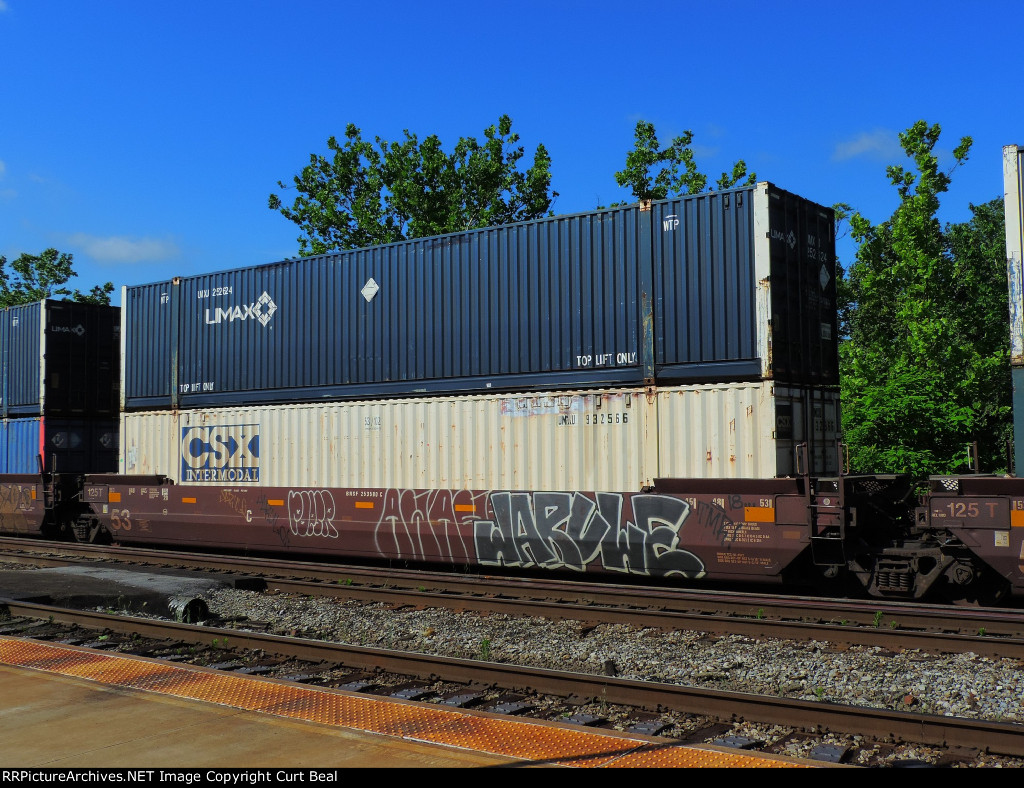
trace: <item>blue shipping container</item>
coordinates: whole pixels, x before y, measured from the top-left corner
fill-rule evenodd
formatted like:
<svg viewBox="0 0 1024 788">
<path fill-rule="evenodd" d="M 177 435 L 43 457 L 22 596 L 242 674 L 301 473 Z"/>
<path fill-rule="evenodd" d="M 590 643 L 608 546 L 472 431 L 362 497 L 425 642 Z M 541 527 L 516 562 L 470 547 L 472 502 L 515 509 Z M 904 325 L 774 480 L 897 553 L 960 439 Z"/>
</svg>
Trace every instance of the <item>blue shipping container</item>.
<svg viewBox="0 0 1024 788">
<path fill-rule="evenodd" d="M 77 420 L 34 417 L 0 420 L 0 474 L 36 473 L 40 471 L 40 457 L 44 458 L 42 471 L 61 473 L 116 472 L 118 448 L 118 421 L 113 419 L 99 419 Z"/>
<path fill-rule="evenodd" d="M 833 213 L 827 209 L 764 183 L 757 186 L 472 231 L 125 288 L 122 303 L 124 408 L 133 410 L 351 398 L 768 379 L 790 384 L 831 385 L 838 383 Z"/>
</svg>

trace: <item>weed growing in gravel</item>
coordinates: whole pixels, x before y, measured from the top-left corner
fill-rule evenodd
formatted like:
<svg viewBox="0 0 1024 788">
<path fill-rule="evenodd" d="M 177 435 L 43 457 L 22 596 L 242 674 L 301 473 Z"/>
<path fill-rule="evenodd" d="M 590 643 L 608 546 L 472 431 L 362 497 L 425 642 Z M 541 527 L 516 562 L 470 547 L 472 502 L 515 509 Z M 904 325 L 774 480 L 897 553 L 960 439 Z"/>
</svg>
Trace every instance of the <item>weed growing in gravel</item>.
<svg viewBox="0 0 1024 788">
<path fill-rule="evenodd" d="M 877 628 L 879 627 L 884 614 L 880 610 L 874 614 L 873 626 Z"/>
<path fill-rule="evenodd" d="M 480 644 L 479 655 L 481 660 L 486 661 L 490 661 L 491 657 L 491 643 L 490 639 L 485 637 L 482 640 Z"/>
</svg>

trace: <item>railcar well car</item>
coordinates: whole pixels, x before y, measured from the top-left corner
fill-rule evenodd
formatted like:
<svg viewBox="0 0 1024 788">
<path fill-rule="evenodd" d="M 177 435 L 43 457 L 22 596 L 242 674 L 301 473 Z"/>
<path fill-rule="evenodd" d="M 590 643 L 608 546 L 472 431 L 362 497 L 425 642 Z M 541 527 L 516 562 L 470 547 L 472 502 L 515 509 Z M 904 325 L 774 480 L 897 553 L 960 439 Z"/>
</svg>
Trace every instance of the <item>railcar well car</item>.
<svg viewBox="0 0 1024 788">
<path fill-rule="evenodd" d="M 39 344 L 80 335 L 57 327 L 58 303 L 37 304 L 33 345 L 1 332 L 5 355 L 33 359 L 36 388 L 16 416 L 38 420 L 38 436 L 7 443 L 7 474 L 0 475 L 0 533 L 395 562 L 729 582 L 839 584 L 849 581 L 878 598 L 992 600 L 1024 594 L 1024 480 L 976 476 L 931 480 L 923 497 L 908 476 L 851 475 L 844 466 L 840 429 L 834 218 L 832 211 L 765 183 L 747 187 L 124 288 L 119 322 L 109 325 L 103 348 L 120 348 L 120 372 L 90 377 L 99 395 L 71 414 L 48 411 L 54 378 Z M 48 426 L 57 415 L 85 420 L 96 430 L 79 432 L 77 456 Z M 118 395 L 117 430 L 106 429 L 110 390 Z M 108 453 L 82 454 L 103 440 Z"/>
</svg>

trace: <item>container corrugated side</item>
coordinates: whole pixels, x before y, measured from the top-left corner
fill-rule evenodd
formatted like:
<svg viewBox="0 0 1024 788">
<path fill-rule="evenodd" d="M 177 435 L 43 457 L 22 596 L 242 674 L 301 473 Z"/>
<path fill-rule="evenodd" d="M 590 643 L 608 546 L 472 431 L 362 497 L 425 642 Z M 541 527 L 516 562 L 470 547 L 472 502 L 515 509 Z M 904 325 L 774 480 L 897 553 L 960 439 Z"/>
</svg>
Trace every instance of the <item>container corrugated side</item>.
<svg viewBox="0 0 1024 788">
<path fill-rule="evenodd" d="M 121 313 L 121 409 L 129 402 L 136 407 L 159 407 L 169 405 L 176 385 L 173 373 L 175 366 L 175 352 L 172 339 L 175 325 L 171 302 L 173 282 L 166 281 L 149 284 L 122 288 Z"/>
<path fill-rule="evenodd" d="M 732 384 L 666 388 L 658 389 L 658 464 L 659 476 L 665 478 L 762 478 L 799 475 L 795 458 L 796 446 L 807 443 L 809 472 L 816 475 L 835 475 L 838 468 L 837 443 L 839 439 L 839 393 L 812 387 L 787 387 L 769 381 L 756 385 Z"/>
<path fill-rule="evenodd" d="M 42 301 L 10 307 L 2 311 L 3 331 L 2 335 L 3 373 L 2 403 L 4 417 L 11 415 L 39 415 L 43 406 L 44 342 L 42 330 Z"/>
<path fill-rule="evenodd" d="M 780 438 L 777 425 L 792 422 L 795 411 L 813 410 L 819 391 L 787 388 L 782 399 L 771 381 L 746 383 L 589 391 L 324 403 L 297 405 L 123 413 L 120 473 L 165 475 L 181 483 L 232 486 L 364 487 L 373 488 L 557 490 L 573 489 L 635 491 L 666 475 L 699 478 L 763 478 L 792 473 L 792 448 L 808 434 L 792 427 Z M 812 443 L 820 444 L 833 434 L 813 425 Z"/>
<path fill-rule="evenodd" d="M 0 346 L 3 356 L 3 381 L 2 400 L 4 417 L 42 415 L 79 418 L 107 416 L 115 417 L 119 409 L 118 386 L 119 382 L 120 326 L 119 308 L 102 305 L 65 301 L 48 300 L 7 308 L 0 317 Z"/>
<path fill-rule="evenodd" d="M 119 412 L 120 338 L 120 308 L 97 304 L 49 300 L 44 303 L 45 316 L 44 337 L 45 341 L 43 390 L 45 415 L 81 418 L 116 417 Z"/>
<path fill-rule="evenodd" d="M 753 379 L 771 376 L 770 359 L 758 357 L 758 335 L 767 329 L 758 324 L 754 265 L 753 220 L 753 188 L 679 198 L 651 205 L 654 277 L 657 379 L 661 380 Z"/>
<path fill-rule="evenodd" d="M 782 190 L 767 185 L 754 196 L 767 215 L 767 243 L 770 296 L 770 321 L 761 321 L 770 331 L 771 378 L 790 384 L 819 385 L 838 385 L 838 324 L 834 211 Z"/>
<path fill-rule="evenodd" d="M 646 480 L 644 452 L 649 405 L 641 389 L 584 394 L 564 393 L 522 397 L 484 396 L 373 401 L 223 409 L 127 413 L 122 415 L 122 472 L 132 474 L 162 473 L 182 483 L 375 487 L 542 489 L 638 489 Z"/>
<path fill-rule="evenodd" d="M 685 198 L 652 204 L 657 378 L 658 382 L 770 379 L 793 385 L 835 386 L 839 384 L 834 211 L 763 182 L 753 188 L 704 194 L 699 201 Z"/>
<path fill-rule="evenodd" d="M 126 288 L 123 298 L 125 336 L 124 405 L 130 410 L 347 399 L 548 390 L 774 378 L 787 383 L 835 384 L 836 368 L 834 249 L 829 210 L 766 184 L 657 202 L 540 220 Z"/>
<path fill-rule="evenodd" d="M 38 459 L 41 451 L 40 442 L 40 418 L 0 419 L 0 473 L 37 473 L 40 469 Z"/>
<path fill-rule="evenodd" d="M 637 351 L 641 321 L 637 297 L 636 207 L 547 219 L 176 280 L 172 283 L 124 290 L 125 408 L 307 401 L 331 397 L 367 397 L 466 392 L 533 387 L 557 388 L 642 382 Z M 169 348 L 159 339 L 170 335 Z"/>
</svg>

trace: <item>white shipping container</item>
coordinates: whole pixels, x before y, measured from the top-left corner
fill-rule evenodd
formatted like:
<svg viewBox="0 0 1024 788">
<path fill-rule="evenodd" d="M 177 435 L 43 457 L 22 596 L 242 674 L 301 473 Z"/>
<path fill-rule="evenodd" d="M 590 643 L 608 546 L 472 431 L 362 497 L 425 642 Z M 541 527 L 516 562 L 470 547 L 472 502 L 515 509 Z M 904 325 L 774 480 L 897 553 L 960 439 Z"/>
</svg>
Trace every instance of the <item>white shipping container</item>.
<svg viewBox="0 0 1024 788">
<path fill-rule="evenodd" d="M 839 394 L 820 390 L 787 388 L 760 382 L 589 391 L 361 401 L 123 413 L 120 471 L 127 474 L 162 474 L 180 483 L 224 486 L 418 488 L 635 491 L 652 484 L 657 477 L 726 478 L 767 478 L 794 474 L 793 446 L 811 436 L 813 473 L 835 473 Z"/>
</svg>

